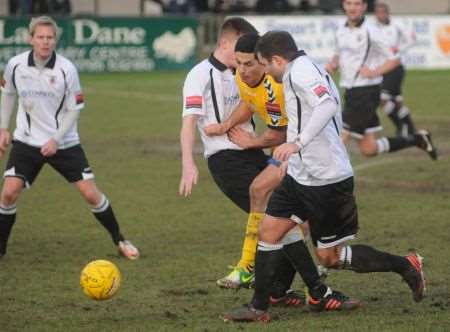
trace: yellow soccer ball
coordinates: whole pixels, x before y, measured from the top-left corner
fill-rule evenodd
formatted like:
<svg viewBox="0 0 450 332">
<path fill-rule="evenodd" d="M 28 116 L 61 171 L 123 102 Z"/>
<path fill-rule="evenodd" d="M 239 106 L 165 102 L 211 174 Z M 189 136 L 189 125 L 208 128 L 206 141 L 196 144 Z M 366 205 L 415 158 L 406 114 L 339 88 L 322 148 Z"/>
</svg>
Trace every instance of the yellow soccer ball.
<svg viewBox="0 0 450 332">
<path fill-rule="evenodd" d="M 86 265 L 81 272 L 80 283 L 84 293 L 89 297 L 95 300 L 106 300 L 115 295 L 119 288 L 121 283 L 121 275 L 119 269 L 112 262 L 105 260 L 95 260 Z"/>
</svg>

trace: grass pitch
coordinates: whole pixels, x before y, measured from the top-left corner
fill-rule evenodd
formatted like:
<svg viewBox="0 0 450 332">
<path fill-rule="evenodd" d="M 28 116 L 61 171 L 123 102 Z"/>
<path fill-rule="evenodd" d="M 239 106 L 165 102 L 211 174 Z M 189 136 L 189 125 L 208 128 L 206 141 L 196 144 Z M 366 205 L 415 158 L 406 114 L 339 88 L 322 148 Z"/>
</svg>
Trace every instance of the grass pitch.
<svg viewBox="0 0 450 332">
<path fill-rule="evenodd" d="M 141 248 L 142 258 L 135 263 L 119 258 L 111 242 L 77 192 L 49 167 L 44 169 L 30 191 L 25 192 L 19 201 L 17 222 L 11 237 L 8 254 L 0 263 L 0 331 L 232 331 L 236 330 L 307 331 L 450 331 L 449 253 L 450 249 L 450 118 L 449 71 L 409 72 L 404 95 L 418 126 L 430 129 L 441 153 L 440 160 L 434 163 L 421 151 L 414 149 L 370 159 L 363 158 L 350 146 L 356 173 L 356 189 L 361 228 L 358 240 L 395 253 L 404 254 L 411 247 L 417 248 L 424 257 L 428 284 L 428 297 L 420 304 L 414 303 L 406 285 L 394 274 L 360 275 L 345 271 L 333 272 L 327 281 L 331 286 L 363 300 L 363 309 L 354 312 L 313 314 L 304 309 L 274 310 L 282 319 L 270 324 L 225 324 L 218 318 L 222 311 L 249 301 L 251 294 L 249 290 L 233 291 L 221 290 L 215 286 L 215 280 L 227 273 L 226 266 L 237 262 L 247 218 L 219 192 L 208 173 L 205 162 L 199 153 L 200 180 L 191 197 L 184 199 L 177 196 L 180 167 L 178 136 L 181 119 L 181 90 L 185 73 L 82 75 L 87 104 L 79 122 L 82 141 L 100 187 L 110 199 L 126 236 Z M 96 302 L 85 297 L 79 288 L 79 274 L 84 265 L 94 259 L 109 259 L 118 265 L 123 275 L 123 284 L 116 297 L 106 302 Z M 381 114 L 388 134 L 393 131 L 385 116 Z M 295 288 L 302 289 L 304 284 L 296 278 Z"/>
</svg>

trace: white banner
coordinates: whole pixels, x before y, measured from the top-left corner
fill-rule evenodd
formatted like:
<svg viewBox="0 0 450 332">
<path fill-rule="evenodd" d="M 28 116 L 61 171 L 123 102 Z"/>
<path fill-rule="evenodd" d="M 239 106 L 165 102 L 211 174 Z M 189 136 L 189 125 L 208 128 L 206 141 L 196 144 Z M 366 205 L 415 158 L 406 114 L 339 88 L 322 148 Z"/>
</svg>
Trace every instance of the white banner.
<svg viewBox="0 0 450 332">
<path fill-rule="evenodd" d="M 248 16 L 244 18 L 249 20 L 261 34 L 270 30 L 285 30 L 290 32 L 298 44 L 299 48 L 303 49 L 313 58 L 318 62 L 322 64 L 328 61 L 333 54 L 334 44 L 334 34 L 338 25 L 345 20 L 344 16 Z M 445 68 L 450 68 L 450 16 L 395 16 L 395 20 L 415 33 L 417 41 L 406 53 L 403 57 L 403 63 L 409 68 L 422 69 Z"/>
</svg>

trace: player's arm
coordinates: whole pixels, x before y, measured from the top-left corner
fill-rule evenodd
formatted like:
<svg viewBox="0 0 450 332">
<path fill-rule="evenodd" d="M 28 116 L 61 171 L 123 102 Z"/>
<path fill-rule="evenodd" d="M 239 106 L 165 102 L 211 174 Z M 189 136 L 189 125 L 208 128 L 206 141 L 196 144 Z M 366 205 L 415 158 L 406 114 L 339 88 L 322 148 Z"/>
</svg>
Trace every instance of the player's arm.
<svg viewBox="0 0 450 332">
<path fill-rule="evenodd" d="M 324 128 L 338 112 L 338 105 L 332 98 L 328 98 L 315 107 L 310 119 L 299 135 L 291 142 L 288 142 L 278 147 L 274 152 L 274 158 L 283 161 L 287 160 L 291 154 L 298 152 L 310 143 Z"/>
<path fill-rule="evenodd" d="M 4 92 L 2 92 L 0 107 L 0 158 L 2 157 L 11 141 L 11 136 L 9 130 L 10 120 L 13 113 L 16 98 L 15 95 Z"/>
<path fill-rule="evenodd" d="M 259 149 L 272 147 L 280 145 L 286 141 L 286 131 L 287 127 L 286 126 L 282 127 L 272 128 L 267 128 L 260 136 L 256 136 L 238 127 L 234 127 L 229 131 L 228 135 L 231 141 L 241 147 L 245 149 Z"/>
<path fill-rule="evenodd" d="M 339 55 L 337 54 L 335 54 L 331 59 L 325 66 L 326 71 L 331 74 L 335 73 L 338 70 L 339 66 Z"/>
<path fill-rule="evenodd" d="M 211 124 L 205 127 L 204 130 L 205 134 L 209 136 L 218 136 L 223 135 L 229 131 L 232 128 L 238 125 L 246 122 L 252 117 L 253 113 L 249 104 L 245 101 L 241 100 L 229 117 L 224 121 L 220 123 L 215 124 Z"/>
<path fill-rule="evenodd" d="M 41 154 L 44 156 L 49 157 L 57 153 L 59 143 L 62 143 L 64 137 L 67 133 L 75 124 L 78 120 L 80 111 L 84 106 L 84 100 L 77 70 L 73 66 L 67 73 L 67 89 L 65 99 L 64 107 L 66 110 L 61 117 L 58 129 L 55 133 L 41 148 Z"/>
<path fill-rule="evenodd" d="M 195 143 L 195 132 L 198 119 L 199 115 L 192 114 L 194 115 L 188 115 L 183 117 L 182 126 L 180 133 L 180 139 L 182 158 L 182 174 L 179 186 L 179 194 L 186 197 L 191 194 L 193 186 L 197 184 L 198 178 L 198 170 L 194 158 L 193 151 Z"/>
<path fill-rule="evenodd" d="M 3 156 L 7 148 L 11 141 L 11 135 L 9 129 L 11 119 L 14 109 L 17 92 L 13 82 L 12 72 L 15 65 L 10 62 L 9 61 L 5 68 L 3 79 L 1 81 L 1 89 L 0 114 L 0 158 Z"/>
<path fill-rule="evenodd" d="M 385 42 L 381 38 L 381 33 L 375 31 L 370 34 L 371 45 L 381 58 L 382 57 L 386 59 L 381 65 L 375 68 L 370 68 L 365 65 L 361 67 L 360 72 L 361 76 L 367 78 L 374 78 L 385 74 L 391 71 L 400 65 L 400 60 L 399 56 L 395 54 Z"/>
</svg>

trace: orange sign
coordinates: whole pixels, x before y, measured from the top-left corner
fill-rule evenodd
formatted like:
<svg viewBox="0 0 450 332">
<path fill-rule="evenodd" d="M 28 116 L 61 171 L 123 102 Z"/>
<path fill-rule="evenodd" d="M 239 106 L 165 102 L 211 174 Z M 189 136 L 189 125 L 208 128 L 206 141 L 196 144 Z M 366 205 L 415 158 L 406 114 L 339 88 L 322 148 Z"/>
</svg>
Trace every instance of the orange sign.
<svg viewBox="0 0 450 332">
<path fill-rule="evenodd" d="M 445 25 L 440 27 L 437 31 L 437 38 L 438 44 L 440 48 L 445 55 L 450 55 L 450 25 Z"/>
</svg>

